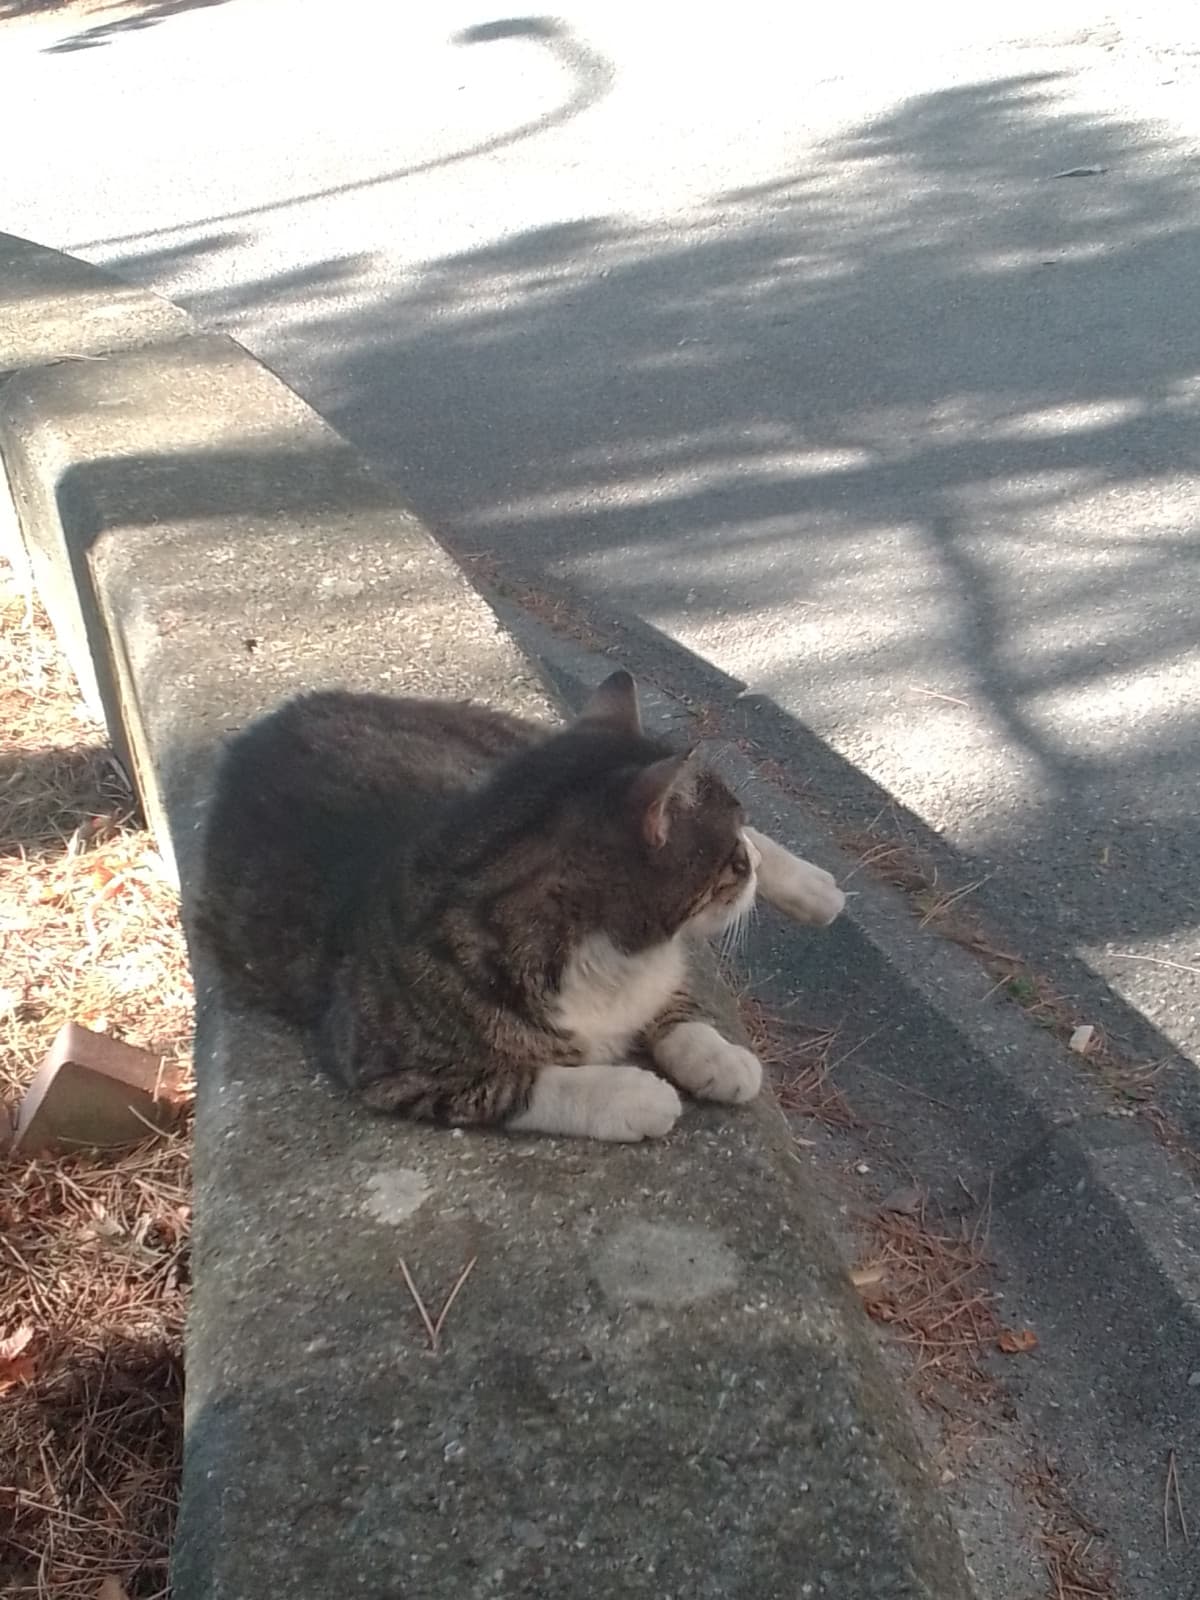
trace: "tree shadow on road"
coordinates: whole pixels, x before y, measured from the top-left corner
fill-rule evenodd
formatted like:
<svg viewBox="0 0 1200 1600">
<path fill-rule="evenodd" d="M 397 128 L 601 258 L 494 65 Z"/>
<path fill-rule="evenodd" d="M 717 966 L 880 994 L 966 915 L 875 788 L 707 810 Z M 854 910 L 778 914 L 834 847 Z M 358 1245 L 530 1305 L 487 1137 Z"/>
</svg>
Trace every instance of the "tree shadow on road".
<svg viewBox="0 0 1200 1600">
<path fill-rule="evenodd" d="M 31 17 L 59 17 L 76 30 L 46 49 L 49 54 L 71 53 L 104 45 L 126 33 L 144 30 L 183 12 L 225 4 L 228 0 L 99 0 L 9 0 L 0 0 L 0 22 Z"/>
<path fill-rule="evenodd" d="M 474 162 L 544 134 L 581 116 L 608 93 L 616 76 L 611 62 L 553 17 L 527 16 L 503 19 L 465 29 L 452 37 L 451 43 L 460 48 L 521 39 L 541 49 L 562 69 L 569 88 L 560 101 L 546 112 L 507 127 L 488 138 L 403 167 L 366 176 L 350 184 L 338 184 L 224 213 L 218 218 L 209 218 L 171 227 L 156 235 L 162 248 L 176 252 L 181 262 L 190 253 L 210 253 L 215 235 L 198 239 L 197 232 L 218 222 L 224 226 L 243 220 L 261 220 L 271 214 L 293 213 L 297 206 L 317 204 L 356 192 L 385 188 L 441 169 Z M 145 235 L 126 235 L 88 241 L 73 248 L 93 252 L 139 241 Z M 194 4 L 224 4 L 227 0 L 190 0 Z M 84 48 L 66 43 L 53 49 Z M 144 253 L 137 257 L 145 268 Z"/>
</svg>

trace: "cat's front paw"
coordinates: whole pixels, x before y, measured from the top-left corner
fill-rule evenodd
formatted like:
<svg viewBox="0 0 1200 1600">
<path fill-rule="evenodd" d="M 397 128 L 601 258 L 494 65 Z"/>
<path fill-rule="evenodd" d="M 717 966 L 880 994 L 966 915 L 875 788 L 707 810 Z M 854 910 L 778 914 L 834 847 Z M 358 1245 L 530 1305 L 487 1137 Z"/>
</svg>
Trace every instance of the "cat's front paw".
<svg viewBox="0 0 1200 1600">
<path fill-rule="evenodd" d="M 756 864 L 759 893 L 781 912 L 799 923 L 824 926 L 832 922 L 844 909 L 845 895 L 829 872 L 793 854 L 775 841 L 751 828 L 745 828 L 744 835 L 747 845 L 753 848 L 758 857 Z"/>
<path fill-rule="evenodd" d="M 845 895 L 831 874 L 809 862 L 797 859 L 774 881 L 772 899 L 775 907 L 796 922 L 826 927 L 840 915 L 845 905 Z"/>
<path fill-rule="evenodd" d="M 630 1065 L 586 1064 L 576 1067 L 546 1066 L 538 1073 L 525 1108 L 507 1121 L 511 1130 L 630 1143 L 667 1135 L 683 1110 L 677 1090 L 650 1071 Z"/>
<path fill-rule="evenodd" d="M 611 1082 L 602 1104 L 597 1107 L 595 1120 L 592 1125 L 592 1137 L 617 1142 L 634 1142 L 649 1138 L 661 1138 L 671 1130 L 683 1110 L 679 1095 L 671 1085 L 651 1072 L 632 1066 L 616 1066 L 606 1069 Z"/>
<path fill-rule="evenodd" d="M 727 1103 L 741 1103 L 753 1099 L 761 1089 L 762 1065 L 752 1052 L 727 1040 L 710 1024 L 695 1021 L 678 1024 L 655 1043 L 653 1052 L 656 1062 L 671 1079 L 696 1097 Z"/>
</svg>

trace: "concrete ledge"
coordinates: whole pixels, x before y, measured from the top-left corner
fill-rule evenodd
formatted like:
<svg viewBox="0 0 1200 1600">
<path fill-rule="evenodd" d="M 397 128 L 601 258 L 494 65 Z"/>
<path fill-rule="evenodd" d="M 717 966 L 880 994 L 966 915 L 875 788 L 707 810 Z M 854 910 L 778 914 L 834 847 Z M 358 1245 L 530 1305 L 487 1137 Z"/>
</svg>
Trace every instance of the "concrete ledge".
<svg viewBox="0 0 1200 1600">
<path fill-rule="evenodd" d="M 173 304 L 100 271 L 85 262 L 28 241 L 0 233 L 0 374 L 62 362 L 95 360 L 195 331 L 191 317 Z"/>
<path fill-rule="evenodd" d="M 176 1593 L 188 1597 L 373 1595 L 598 1597 L 955 1596 L 965 1593 L 952 1538 L 934 1507 L 898 1408 L 770 1109 L 739 1116 L 692 1113 L 680 1135 L 661 1147 L 596 1149 L 566 1142 L 453 1136 L 361 1118 L 298 1073 L 293 1040 L 237 1018 L 208 1015 L 200 1033 L 222 1078 L 208 1093 L 189 1370 L 188 1497 L 176 1565 Z M 472 1260 L 433 1354 L 403 1273 L 404 1262 L 433 1319 Z"/>
<path fill-rule="evenodd" d="M 959 1548 L 777 1116 L 766 1102 L 743 1114 L 693 1111 L 665 1145 L 637 1149 L 449 1134 L 367 1118 L 313 1077 L 292 1034 L 221 1009 L 208 972 L 198 965 L 196 1217 L 184 1494 L 174 1575 L 176 1600 L 327 1600 L 333 1596 L 703 1597 L 958 1600 L 969 1592 Z M 98 693 L 189 902 L 197 830 L 216 741 L 288 692 L 323 683 L 484 698 L 525 713 L 549 710 L 539 676 L 428 533 L 320 420 L 231 341 L 160 326 L 161 304 L 147 300 L 147 338 L 136 338 L 136 309 L 123 290 L 123 340 L 100 361 L 30 365 L 28 340 L 0 353 L 0 445 L 39 582 L 58 593 L 57 621 L 74 654 L 92 659 Z M 8 239 L 0 261 L 25 263 L 0 278 L 0 331 L 18 321 L 47 254 Z M 38 302 L 63 327 L 85 271 L 74 264 Z M 460 1284 L 434 1352 L 405 1272 L 433 1317 Z"/>
<path fill-rule="evenodd" d="M 90 363 L 109 363 L 116 354 L 171 341 L 196 331 L 185 312 L 151 295 L 117 281 L 82 262 L 22 240 L 0 234 L 0 379 L 62 368 L 85 371 Z M 102 694 L 97 675 L 106 658 L 94 612 L 94 593 L 87 569 L 86 544 L 67 549 L 55 503 L 60 487 L 59 462 L 24 460 L 21 411 L 37 414 L 40 400 L 15 381 L 7 397 L 13 426 L 2 452 L 18 520 L 7 503 L 0 507 L 0 547 L 26 582 L 37 587 L 92 713 L 119 726 L 119 709 L 112 693 Z M 70 382 L 59 386 L 50 403 L 61 425 L 37 443 L 53 451 L 71 415 Z M 122 397 L 110 394 L 109 404 L 121 407 Z M 60 464 L 65 469 L 71 465 L 69 451 Z M 85 393 L 76 408 L 88 409 Z"/>
</svg>

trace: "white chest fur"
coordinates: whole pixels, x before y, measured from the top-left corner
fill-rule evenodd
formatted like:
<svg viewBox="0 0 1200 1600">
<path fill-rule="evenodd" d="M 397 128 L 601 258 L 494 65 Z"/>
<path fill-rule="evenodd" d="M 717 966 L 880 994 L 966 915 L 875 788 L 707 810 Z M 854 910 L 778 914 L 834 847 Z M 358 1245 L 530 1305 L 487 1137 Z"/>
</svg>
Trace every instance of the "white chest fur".
<svg viewBox="0 0 1200 1600">
<path fill-rule="evenodd" d="M 625 1059 L 632 1040 L 660 1011 L 684 981 L 685 957 L 678 940 L 632 956 L 617 950 L 606 937 L 599 935 L 588 938 L 571 957 L 563 976 L 554 1017 L 555 1025 L 572 1038 L 588 1063 L 606 1063 Z"/>
</svg>

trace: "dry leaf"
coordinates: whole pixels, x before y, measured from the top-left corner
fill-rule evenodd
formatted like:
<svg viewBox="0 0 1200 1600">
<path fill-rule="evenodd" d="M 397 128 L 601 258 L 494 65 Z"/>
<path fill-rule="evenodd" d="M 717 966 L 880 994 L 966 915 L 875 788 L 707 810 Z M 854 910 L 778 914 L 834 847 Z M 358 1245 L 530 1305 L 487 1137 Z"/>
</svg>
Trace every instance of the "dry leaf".
<svg viewBox="0 0 1200 1600">
<path fill-rule="evenodd" d="M 1001 1352 L 1008 1354 L 1028 1353 L 1037 1347 L 1038 1341 L 1036 1334 L 1030 1329 L 1018 1330 L 1003 1328 L 998 1336 L 997 1345 Z"/>
<path fill-rule="evenodd" d="M 129 1600 L 127 1591 L 120 1581 L 115 1577 L 110 1575 L 103 1579 L 97 1589 L 95 1600 Z"/>
<path fill-rule="evenodd" d="M 174 1245 L 188 1233 L 192 1209 L 188 1206 L 179 1206 L 162 1211 L 155 1219 L 154 1225 L 157 1231 L 169 1245 Z"/>
<path fill-rule="evenodd" d="M 851 1270 L 850 1277 L 852 1284 L 858 1288 L 862 1288 L 877 1284 L 883 1281 L 885 1274 L 884 1269 L 878 1265 L 874 1267 L 862 1267 Z"/>
<path fill-rule="evenodd" d="M 34 1331 L 31 1325 L 23 1324 L 12 1334 L 0 1341 L 0 1393 L 16 1385 L 29 1383 L 34 1375 L 36 1364 L 33 1357 L 24 1353 L 32 1340 Z"/>
<path fill-rule="evenodd" d="M 0 1394 L 18 1385 L 26 1385 L 32 1382 L 36 1371 L 36 1363 L 33 1357 L 17 1357 L 10 1361 L 0 1362 Z"/>
<path fill-rule="evenodd" d="M 32 1340 L 34 1331 L 31 1324 L 24 1323 L 15 1332 L 0 1341 L 0 1362 L 13 1359 L 22 1353 Z"/>
</svg>

